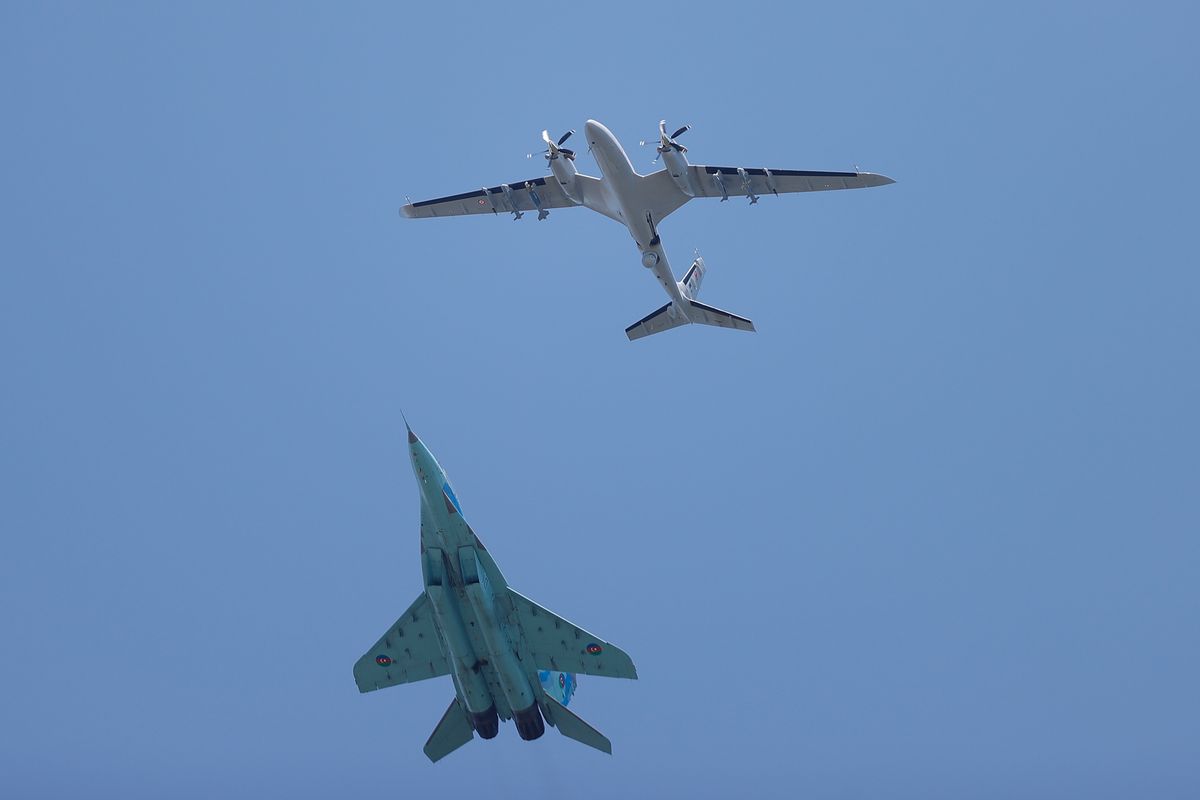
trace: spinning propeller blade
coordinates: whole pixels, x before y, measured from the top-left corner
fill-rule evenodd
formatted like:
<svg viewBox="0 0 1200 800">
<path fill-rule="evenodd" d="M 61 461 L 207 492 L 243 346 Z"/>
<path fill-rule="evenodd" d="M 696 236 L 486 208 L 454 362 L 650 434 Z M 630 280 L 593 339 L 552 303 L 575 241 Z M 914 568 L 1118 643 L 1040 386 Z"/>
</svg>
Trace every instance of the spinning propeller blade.
<svg viewBox="0 0 1200 800">
<path fill-rule="evenodd" d="M 679 128 L 668 137 L 665 126 L 665 120 L 660 120 L 659 125 L 660 142 L 655 159 L 652 164 L 657 162 L 658 157 L 672 149 L 682 153 L 687 153 L 687 148 L 677 143 L 674 139 L 692 128 L 690 125 L 685 125 Z"/>
<path fill-rule="evenodd" d="M 560 147 L 575 131 L 571 129 L 564 134 L 555 142 L 551 139 L 547 130 L 543 130 L 542 137 L 547 146 L 546 156 L 547 160 L 552 160 L 560 154 L 566 158 L 573 160 L 575 157 L 575 152 L 571 149 Z"/>
</svg>

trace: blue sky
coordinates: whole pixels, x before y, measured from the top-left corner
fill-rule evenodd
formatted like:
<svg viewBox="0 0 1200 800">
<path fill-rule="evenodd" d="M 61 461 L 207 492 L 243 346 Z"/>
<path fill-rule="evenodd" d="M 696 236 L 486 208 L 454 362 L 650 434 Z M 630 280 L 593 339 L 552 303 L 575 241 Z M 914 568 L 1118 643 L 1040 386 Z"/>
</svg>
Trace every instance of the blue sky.
<svg viewBox="0 0 1200 800">
<path fill-rule="evenodd" d="M 1 10 L 0 527 L 0 780 L 13 797 L 463 796 L 490 791 L 530 797 L 1195 797 L 1200 791 L 1200 544 L 1196 209 L 1189 164 L 1199 137 L 1194 8 L 1188 4 L 846 4 L 842 7 L 570 5 L 8 4 Z M 401 409 L 449 472 L 467 515 L 515 588 L 629 651 L 640 669 L 637 683 L 582 677 L 572 707 L 614 741 L 611 759 L 553 734 L 525 744 L 510 727 L 431 766 L 420 750 L 453 691 L 448 678 L 359 696 L 350 666 L 419 592 L 418 500 L 406 455 Z M 709 267 L 704 300 L 756 320 L 757 335 L 693 327 L 629 344 L 622 329 L 664 302 L 624 230 L 581 209 L 522 219 L 400 220 L 402 202 L 541 175 L 539 131 L 579 128 L 589 116 L 605 121 L 648 169 L 657 120 L 695 125 L 685 138 L 693 163 L 883 171 L 899 183 L 877 190 L 688 204 L 661 227 L 677 271 L 698 247 Z"/>
</svg>

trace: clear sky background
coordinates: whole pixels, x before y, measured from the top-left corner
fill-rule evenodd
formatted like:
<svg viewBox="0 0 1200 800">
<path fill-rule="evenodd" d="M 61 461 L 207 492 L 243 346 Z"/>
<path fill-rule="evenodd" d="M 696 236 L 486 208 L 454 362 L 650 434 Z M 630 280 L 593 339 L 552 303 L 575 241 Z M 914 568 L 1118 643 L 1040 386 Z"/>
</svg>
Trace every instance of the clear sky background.
<svg viewBox="0 0 1200 800">
<path fill-rule="evenodd" d="M 20 798 L 439 797 L 1183 798 L 1200 796 L 1200 374 L 1194 164 L 1199 136 L 1197 13 L 1188 3 L 696 4 L 7 3 L 0 21 L 0 794 Z M 406 452 L 402 410 L 449 472 L 468 517 L 515 588 L 629 651 L 640 670 L 636 683 L 583 677 L 572 707 L 614 741 L 612 758 L 557 735 L 522 743 L 511 725 L 431 766 L 420 750 L 453 693 L 447 678 L 360 696 L 350 667 L 419 592 L 418 497 Z M 657 120 L 696 126 L 683 140 L 694 163 L 883 171 L 899 183 L 873 190 L 689 203 L 661 226 L 677 273 L 698 247 L 710 267 L 702 299 L 755 320 L 757 335 L 694 326 L 630 344 L 622 329 L 665 301 L 623 229 L 586 210 L 555 210 L 548 219 L 400 220 L 401 203 L 544 174 L 539 133 L 580 127 L 589 116 L 607 123 L 648 171 Z"/>
</svg>

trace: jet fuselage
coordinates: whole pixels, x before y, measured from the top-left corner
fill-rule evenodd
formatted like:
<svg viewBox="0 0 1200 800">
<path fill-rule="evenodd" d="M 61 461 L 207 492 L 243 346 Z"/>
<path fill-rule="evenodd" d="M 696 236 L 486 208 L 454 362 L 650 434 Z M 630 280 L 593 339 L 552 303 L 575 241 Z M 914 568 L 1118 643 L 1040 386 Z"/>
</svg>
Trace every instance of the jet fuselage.
<svg viewBox="0 0 1200 800">
<path fill-rule="evenodd" d="M 507 583 L 486 550 L 462 518 L 460 505 L 443 469 L 421 441 L 409 433 L 410 454 L 420 489 L 422 508 L 421 545 L 425 589 L 441 632 L 457 693 L 479 735 L 490 739 L 498 729 L 498 718 L 514 718 L 523 737 L 536 731 L 539 736 L 543 724 L 536 705 L 535 670 L 519 659 L 520 631 L 510 630 L 497 603 L 507 590 Z"/>
</svg>

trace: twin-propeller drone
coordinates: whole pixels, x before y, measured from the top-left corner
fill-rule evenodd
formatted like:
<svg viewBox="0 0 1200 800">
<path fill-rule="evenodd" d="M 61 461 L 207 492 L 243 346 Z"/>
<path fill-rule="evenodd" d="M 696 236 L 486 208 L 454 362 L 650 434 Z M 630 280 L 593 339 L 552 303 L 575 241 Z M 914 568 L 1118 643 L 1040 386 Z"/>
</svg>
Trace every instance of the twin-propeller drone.
<svg viewBox="0 0 1200 800">
<path fill-rule="evenodd" d="M 518 220 L 527 211 L 537 211 L 539 221 L 548 217 L 549 209 L 583 206 L 624 224 L 637 244 L 643 265 L 652 271 L 670 298 L 667 304 L 625 329 L 630 341 L 692 322 L 753 332 L 752 320 L 701 303 L 696 299 L 705 271 L 704 260 L 697 256 L 681 282 L 675 280 L 660 239 L 657 226 L 674 211 L 693 198 L 743 196 L 756 203 L 760 195 L 874 187 L 893 183 L 893 179 L 874 173 L 774 169 L 692 165 L 686 160 L 686 148 L 675 140 L 691 126 L 683 126 L 668 136 L 664 122 L 659 123 L 660 142 L 657 150 L 665 168 L 647 175 L 638 174 L 616 137 L 601 123 L 589 119 L 584 127 L 587 144 L 603 175 L 598 178 L 576 172 L 574 151 L 563 146 L 574 130 L 554 141 L 545 130 L 542 134 L 552 175 L 409 204 L 401 208 L 402 215 L 411 218 L 509 212 Z"/>
</svg>

